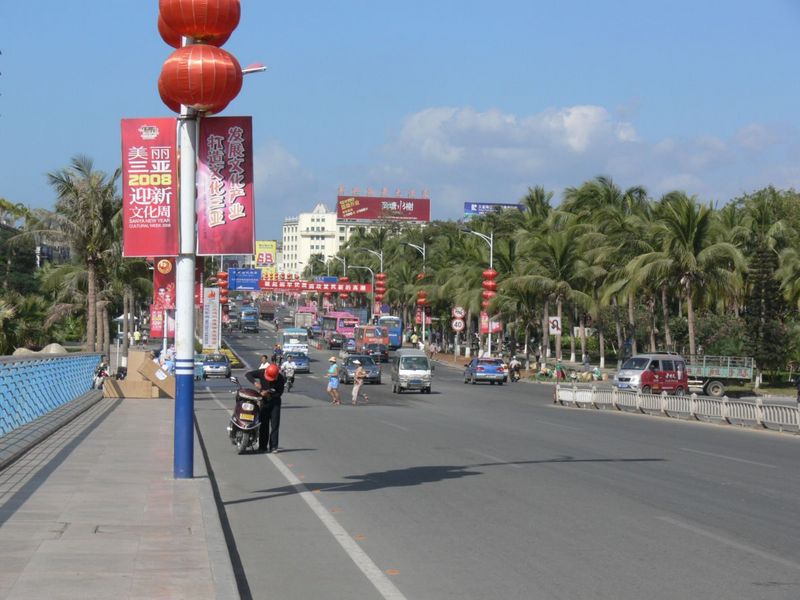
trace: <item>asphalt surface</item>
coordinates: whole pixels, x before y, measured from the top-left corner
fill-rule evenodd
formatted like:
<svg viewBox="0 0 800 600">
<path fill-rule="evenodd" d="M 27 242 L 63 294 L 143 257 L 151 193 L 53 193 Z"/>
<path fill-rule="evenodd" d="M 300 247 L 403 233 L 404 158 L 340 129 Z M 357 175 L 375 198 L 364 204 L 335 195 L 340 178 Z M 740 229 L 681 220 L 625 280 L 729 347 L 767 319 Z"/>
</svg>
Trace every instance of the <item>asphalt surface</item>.
<svg viewBox="0 0 800 600">
<path fill-rule="evenodd" d="M 195 406 L 199 428 L 222 506 L 234 564 L 243 598 L 351 598 L 654 599 L 697 598 L 794 599 L 800 597 L 800 480 L 798 473 L 800 437 L 654 417 L 560 407 L 552 404 L 552 387 L 538 384 L 464 385 L 461 371 L 441 366 L 434 372 L 433 394 L 391 394 L 387 370 L 382 386 L 365 386 L 370 402 L 353 408 L 349 403 L 350 386 L 343 386 L 342 406 L 331 406 L 324 391 L 327 357 L 338 352 L 312 352 L 311 375 L 298 374 L 294 390 L 284 396 L 279 455 L 238 456 L 224 431 L 232 404 L 231 385 L 225 381 L 198 382 Z M 265 327 L 260 334 L 236 334 L 226 340 L 252 365 L 275 341 Z"/>
</svg>

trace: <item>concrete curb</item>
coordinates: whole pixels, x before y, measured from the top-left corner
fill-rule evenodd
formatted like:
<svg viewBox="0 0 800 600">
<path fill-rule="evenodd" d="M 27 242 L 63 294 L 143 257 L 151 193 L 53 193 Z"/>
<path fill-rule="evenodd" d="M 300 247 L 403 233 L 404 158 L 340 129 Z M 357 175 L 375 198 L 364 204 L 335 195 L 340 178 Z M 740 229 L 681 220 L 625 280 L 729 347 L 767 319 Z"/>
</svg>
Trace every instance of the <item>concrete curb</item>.
<svg viewBox="0 0 800 600">
<path fill-rule="evenodd" d="M 218 507 L 209 473 L 209 466 L 207 462 L 196 420 L 194 425 L 197 442 L 194 446 L 195 477 L 191 480 L 197 487 L 202 509 L 205 534 L 211 571 L 215 589 L 215 598 L 223 600 L 239 600 L 240 596 L 232 563 L 222 524 Z"/>
<path fill-rule="evenodd" d="M 21 426 L 4 436 L 0 438 L 0 470 L 3 470 L 35 446 L 72 421 L 102 399 L 103 395 L 102 390 L 93 389 L 31 422 Z"/>
</svg>

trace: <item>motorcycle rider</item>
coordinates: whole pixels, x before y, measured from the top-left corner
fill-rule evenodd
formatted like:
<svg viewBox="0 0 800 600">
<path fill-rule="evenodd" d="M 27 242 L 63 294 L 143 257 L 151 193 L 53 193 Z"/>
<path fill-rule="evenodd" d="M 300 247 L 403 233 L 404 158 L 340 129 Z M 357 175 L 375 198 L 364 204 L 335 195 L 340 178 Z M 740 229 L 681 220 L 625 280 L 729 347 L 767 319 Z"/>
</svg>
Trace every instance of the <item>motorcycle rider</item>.
<svg viewBox="0 0 800 600">
<path fill-rule="evenodd" d="M 291 354 L 287 354 L 283 362 L 280 366 L 281 371 L 287 381 L 289 389 L 294 385 L 295 377 L 295 371 L 297 367 L 296 363 L 294 362 Z"/>
<path fill-rule="evenodd" d="M 519 380 L 521 376 L 520 372 L 522 364 L 515 355 L 509 363 L 509 367 L 512 381 Z"/>
<path fill-rule="evenodd" d="M 271 362 L 276 363 L 274 364 L 280 365 L 282 360 L 283 355 L 283 351 L 281 345 L 276 343 L 273 349 L 273 353 L 271 358 Z"/>
<path fill-rule="evenodd" d="M 278 450 L 281 405 L 281 399 L 286 380 L 277 364 L 272 363 L 265 369 L 258 369 L 247 372 L 245 376 L 259 391 L 263 399 L 261 404 L 260 413 L 261 426 L 259 430 L 259 452 L 272 453 Z"/>
</svg>

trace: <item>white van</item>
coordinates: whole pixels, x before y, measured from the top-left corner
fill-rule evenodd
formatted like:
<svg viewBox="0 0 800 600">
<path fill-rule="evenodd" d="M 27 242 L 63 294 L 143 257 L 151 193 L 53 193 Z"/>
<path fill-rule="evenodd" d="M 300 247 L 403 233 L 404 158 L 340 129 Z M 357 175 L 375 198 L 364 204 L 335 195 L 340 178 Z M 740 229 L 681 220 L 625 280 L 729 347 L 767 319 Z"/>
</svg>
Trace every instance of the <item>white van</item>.
<svg viewBox="0 0 800 600">
<path fill-rule="evenodd" d="M 425 393 L 431 393 L 431 385 L 433 366 L 424 351 L 416 349 L 398 349 L 391 362 L 392 393 L 401 393 L 406 390 L 418 390 Z"/>
</svg>

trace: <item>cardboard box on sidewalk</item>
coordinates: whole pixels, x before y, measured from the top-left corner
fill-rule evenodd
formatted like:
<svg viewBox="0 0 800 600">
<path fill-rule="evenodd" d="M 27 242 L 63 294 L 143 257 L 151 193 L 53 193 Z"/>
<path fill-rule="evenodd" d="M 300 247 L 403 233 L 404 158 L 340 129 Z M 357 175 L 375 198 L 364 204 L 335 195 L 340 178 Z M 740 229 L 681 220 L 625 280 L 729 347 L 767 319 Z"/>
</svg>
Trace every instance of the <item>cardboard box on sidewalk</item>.
<svg viewBox="0 0 800 600">
<path fill-rule="evenodd" d="M 151 351 L 147 350 L 141 350 L 129 349 L 128 356 L 126 381 L 147 381 L 139 371 L 139 369 L 144 363 L 152 360 L 151 355 Z"/>
<path fill-rule="evenodd" d="M 139 367 L 138 372 L 147 380 L 156 386 L 170 398 L 175 398 L 175 377 L 164 370 L 158 365 L 151 360 L 147 360 Z"/>
<path fill-rule="evenodd" d="M 135 381 L 123 380 L 119 381 L 114 379 L 109 378 L 104 382 L 103 389 L 103 394 L 105 398 L 149 398 L 153 397 L 153 390 L 159 390 L 149 381 Z"/>
</svg>

